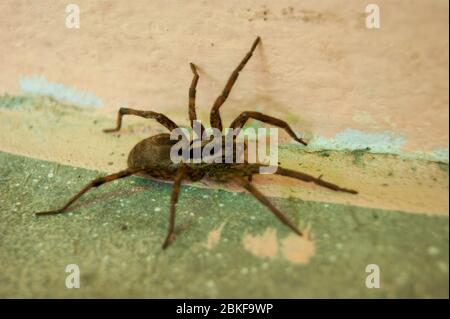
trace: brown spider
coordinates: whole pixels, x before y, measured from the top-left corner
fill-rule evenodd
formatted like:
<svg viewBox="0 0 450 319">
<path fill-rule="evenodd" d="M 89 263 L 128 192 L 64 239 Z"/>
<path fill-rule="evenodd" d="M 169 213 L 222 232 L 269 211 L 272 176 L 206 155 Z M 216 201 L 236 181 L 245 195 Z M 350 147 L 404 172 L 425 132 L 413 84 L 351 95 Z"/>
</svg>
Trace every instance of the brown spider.
<svg viewBox="0 0 450 319">
<path fill-rule="evenodd" d="M 175 164 L 170 158 L 171 147 L 178 141 L 170 139 L 170 134 L 162 133 L 145 139 L 138 143 L 131 151 L 128 158 L 128 168 L 117 173 L 95 179 L 88 184 L 61 208 L 56 210 L 36 213 L 37 216 L 52 215 L 65 212 L 71 204 L 92 188 L 114 180 L 137 174 L 144 174 L 152 178 L 173 181 L 173 189 L 171 195 L 168 234 L 161 248 L 166 249 L 174 239 L 175 211 L 182 180 L 198 181 L 206 177 L 222 182 L 229 181 L 234 181 L 243 187 L 264 205 L 268 207 L 277 218 L 299 235 L 302 236 L 302 232 L 262 194 L 250 183 L 252 175 L 258 174 L 261 164 L 237 163 L 200 163 L 196 164 L 184 163 Z M 249 51 L 231 75 L 222 93 L 216 100 L 210 112 L 210 125 L 222 131 L 222 122 L 219 109 L 226 100 L 239 74 L 251 57 L 260 40 L 258 36 Z M 242 112 L 229 126 L 234 129 L 242 128 L 248 119 L 252 118 L 284 129 L 293 139 L 302 144 L 307 145 L 305 141 L 298 137 L 285 121 L 257 112 Z M 171 131 L 180 127 L 163 114 L 151 111 L 143 111 L 126 108 L 119 109 L 116 128 L 104 130 L 104 132 L 115 132 L 120 130 L 123 115 L 133 115 L 145 118 L 154 119 Z M 354 190 L 342 188 L 336 185 L 300 172 L 278 167 L 276 174 L 314 183 L 332 190 L 345 192 L 353 194 L 358 194 Z M 195 101 L 197 84 L 199 77 L 195 64 L 191 63 L 191 68 L 194 75 L 189 91 L 189 115 L 191 127 L 196 120 Z"/>
</svg>

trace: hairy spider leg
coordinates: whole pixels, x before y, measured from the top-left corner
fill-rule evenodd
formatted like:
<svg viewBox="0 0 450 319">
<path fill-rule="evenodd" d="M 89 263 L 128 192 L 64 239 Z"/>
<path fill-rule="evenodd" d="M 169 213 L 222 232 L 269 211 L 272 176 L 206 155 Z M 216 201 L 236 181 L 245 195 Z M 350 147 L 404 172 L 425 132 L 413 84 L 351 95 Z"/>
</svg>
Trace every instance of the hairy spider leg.
<svg viewBox="0 0 450 319">
<path fill-rule="evenodd" d="M 192 71 L 194 75 L 189 90 L 189 116 L 191 127 L 194 128 L 193 123 L 197 118 L 196 111 L 196 89 L 199 78 L 199 74 L 198 74 L 196 65 L 194 63 L 190 63 L 190 66 Z M 201 132 L 202 136 L 205 129 L 202 123 L 201 126 Z"/>
<path fill-rule="evenodd" d="M 296 233 L 300 236 L 303 236 L 302 232 L 298 228 L 295 224 L 291 221 L 280 211 L 257 189 L 249 182 L 245 178 L 239 177 L 234 177 L 234 179 L 260 202 L 271 210 L 272 213 L 283 223 L 290 228 Z"/>
<path fill-rule="evenodd" d="M 138 172 L 145 171 L 145 168 L 128 168 L 128 169 L 121 171 L 117 173 L 95 179 L 89 183 L 80 191 L 67 202 L 62 208 L 52 211 L 38 212 L 34 214 L 37 216 L 54 215 L 58 214 L 63 213 L 77 200 L 84 194 L 93 188 L 112 181 L 132 175 Z"/>
<path fill-rule="evenodd" d="M 226 85 L 222 92 L 222 94 L 218 96 L 211 110 L 210 115 L 210 121 L 211 127 L 219 129 L 221 132 L 223 128 L 221 117 L 219 111 L 219 109 L 226 100 L 229 94 L 239 75 L 239 73 L 245 66 L 248 61 L 251 57 L 256 47 L 260 41 L 259 35 L 255 40 L 250 50 L 246 55 L 241 62 L 237 67 L 232 73 L 228 80 Z"/>
<path fill-rule="evenodd" d="M 106 133 L 119 131 L 122 125 L 122 117 L 125 115 L 133 115 L 149 119 L 154 119 L 170 131 L 171 131 L 179 127 L 179 126 L 166 116 L 163 114 L 151 111 L 145 111 L 126 108 L 120 108 L 118 112 L 117 123 L 116 128 L 102 130 Z"/>
<path fill-rule="evenodd" d="M 181 183 L 184 177 L 186 172 L 185 167 L 181 167 L 177 172 L 175 177 L 171 195 L 170 205 L 169 220 L 168 230 L 166 238 L 162 246 L 163 249 L 165 249 L 172 243 L 174 239 L 175 217 L 176 209 L 176 205 L 178 200 L 180 188 Z"/>
<path fill-rule="evenodd" d="M 246 111 L 240 114 L 231 124 L 230 127 L 233 129 L 242 128 L 249 119 L 254 119 L 266 123 L 276 126 L 283 129 L 296 141 L 306 146 L 307 144 L 303 139 L 298 137 L 288 124 L 284 121 L 258 112 Z"/>
<path fill-rule="evenodd" d="M 344 188 L 341 187 L 332 183 L 322 180 L 321 177 L 317 178 L 307 174 L 300 172 L 280 167 L 278 167 L 276 172 L 275 173 L 275 174 L 293 178 L 301 180 L 307 182 L 311 182 L 318 185 L 335 191 L 344 192 L 352 194 L 357 194 L 359 193 L 355 190 Z"/>
</svg>

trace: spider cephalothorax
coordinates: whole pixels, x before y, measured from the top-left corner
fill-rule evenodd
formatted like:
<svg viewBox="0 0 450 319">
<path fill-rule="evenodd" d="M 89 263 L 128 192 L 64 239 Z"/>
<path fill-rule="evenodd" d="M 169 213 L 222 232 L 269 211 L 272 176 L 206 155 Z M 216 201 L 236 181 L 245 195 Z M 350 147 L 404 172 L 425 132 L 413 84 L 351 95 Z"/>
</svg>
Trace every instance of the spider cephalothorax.
<svg viewBox="0 0 450 319">
<path fill-rule="evenodd" d="M 95 179 L 88 184 L 59 210 L 35 213 L 39 216 L 58 214 L 66 211 L 71 204 L 92 188 L 117 179 L 137 174 L 159 179 L 173 181 L 173 188 L 171 197 L 168 233 L 162 247 L 167 248 L 174 238 L 175 212 L 181 181 L 186 180 L 197 181 L 203 178 L 210 178 L 221 182 L 228 181 L 236 182 L 247 190 L 264 205 L 268 207 L 280 220 L 302 237 L 302 232 L 262 194 L 251 184 L 251 176 L 260 172 L 261 164 L 237 163 L 175 163 L 171 160 L 170 152 L 177 140 L 170 140 L 170 134 L 162 133 L 145 139 L 138 143 L 131 151 L 128 158 L 128 168 L 117 173 Z M 240 72 L 251 57 L 260 40 L 258 36 L 248 53 L 231 75 L 224 89 L 215 102 L 211 110 L 210 117 L 210 126 L 222 132 L 223 128 L 219 109 L 226 100 Z M 231 123 L 230 128 L 235 129 L 243 128 L 248 119 L 255 119 L 275 126 L 284 129 L 293 139 L 302 144 L 307 145 L 305 141 L 297 136 L 287 123 L 279 119 L 257 112 L 248 111 L 242 113 Z M 127 114 L 156 120 L 170 131 L 180 129 L 178 125 L 163 114 L 151 111 L 143 111 L 126 108 L 121 108 L 118 113 L 116 128 L 103 131 L 108 132 L 120 131 L 122 123 L 122 117 Z M 319 185 L 333 190 L 356 194 L 354 190 L 343 188 L 315 177 L 299 172 L 278 167 L 275 174 L 294 178 Z M 194 75 L 189 92 L 189 117 L 192 128 L 196 119 L 195 102 L 196 88 L 199 77 L 195 64 L 191 63 L 191 68 Z M 203 125 L 200 132 L 204 131 Z"/>
</svg>

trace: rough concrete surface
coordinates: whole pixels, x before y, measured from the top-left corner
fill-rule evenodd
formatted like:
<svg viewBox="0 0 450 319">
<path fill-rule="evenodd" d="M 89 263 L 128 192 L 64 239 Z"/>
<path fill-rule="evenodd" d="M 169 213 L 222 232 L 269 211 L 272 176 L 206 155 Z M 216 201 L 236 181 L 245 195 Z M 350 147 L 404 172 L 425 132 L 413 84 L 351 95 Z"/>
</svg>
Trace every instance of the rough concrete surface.
<svg viewBox="0 0 450 319">
<path fill-rule="evenodd" d="M 164 252 L 160 247 L 166 233 L 170 185 L 136 178 L 132 178 L 107 185 L 88 194 L 67 214 L 37 218 L 33 212 L 59 207 L 66 199 L 100 173 L 83 169 L 0 153 L 0 174 L 1 248 L 0 297 L 11 297 L 263 297 L 282 298 L 321 297 L 448 298 L 448 218 L 443 216 L 429 216 L 335 204 L 273 198 L 274 203 L 289 215 L 304 230 L 308 229 L 309 236 L 300 239 L 249 195 L 187 186 L 182 188 L 177 217 L 178 233 L 176 242 Z M 367 264 L 378 264 L 381 272 L 381 289 L 368 289 L 365 285 Z M 78 264 L 81 274 L 81 289 L 66 289 L 67 264 Z"/>
</svg>

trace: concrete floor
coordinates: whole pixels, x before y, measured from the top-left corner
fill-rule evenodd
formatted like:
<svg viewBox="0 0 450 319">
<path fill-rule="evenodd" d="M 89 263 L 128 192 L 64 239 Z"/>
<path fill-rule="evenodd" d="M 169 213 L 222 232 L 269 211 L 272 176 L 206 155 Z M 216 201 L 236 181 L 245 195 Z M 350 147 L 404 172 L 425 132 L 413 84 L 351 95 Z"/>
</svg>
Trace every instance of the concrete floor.
<svg viewBox="0 0 450 319">
<path fill-rule="evenodd" d="M 448 298 L 448 263 L 449 239 L 448 216 L 423 215 L 345 205 L 276 198 L 272 201 L 310 235 L 303 239 L 293 234 L 254 199 L 246 194 L 183 185 L 177 213 L 178 236 L 176 240 L 167 251 L 160 250 L 167 226 L 168 207 L 171 185 L 133 177 L 92 191 L 77 203 L 71 211 L 63 215 L 36 218 L 34 212 L 59 207 L 88 181 L 101 174 L 94 171 L 3 153 L 0 157 L 0 235 L 0 297 L 199 297 L 242 297 L 301 298 L 305 297 L 420 298 L 429 297 Z M 381 272 L 381 288 L 367 289 L 364 282 L 368 274 L 364 270 L 368 264 L 378 264 Z M 76 264 L 80 267 L 81 285 L 80 289 L 66 289 L 67 264 Z"/>
</svg>

